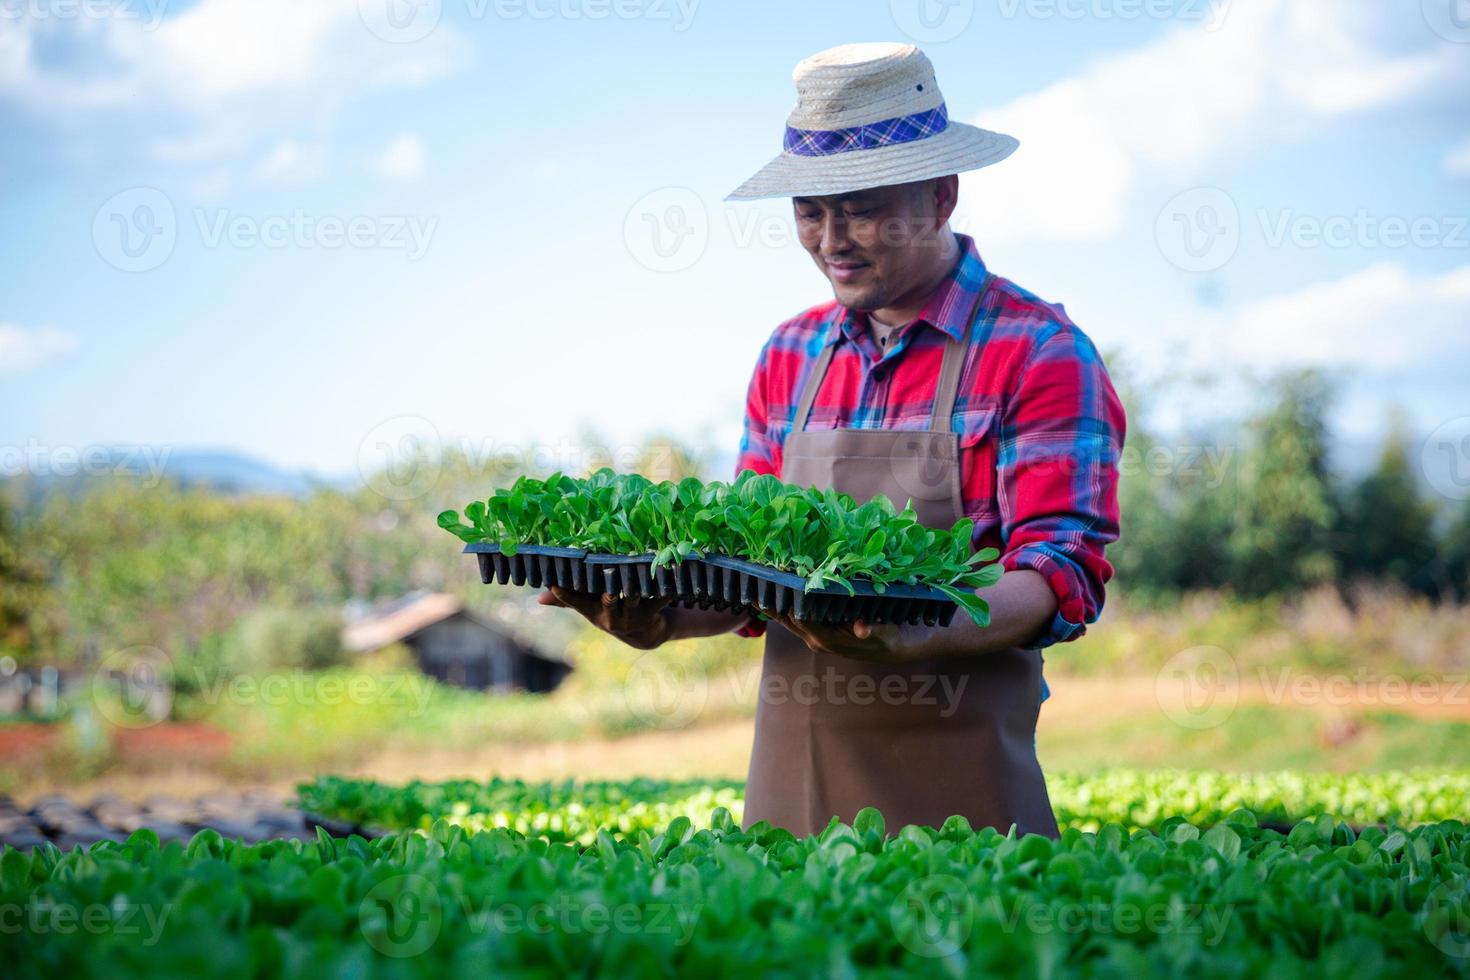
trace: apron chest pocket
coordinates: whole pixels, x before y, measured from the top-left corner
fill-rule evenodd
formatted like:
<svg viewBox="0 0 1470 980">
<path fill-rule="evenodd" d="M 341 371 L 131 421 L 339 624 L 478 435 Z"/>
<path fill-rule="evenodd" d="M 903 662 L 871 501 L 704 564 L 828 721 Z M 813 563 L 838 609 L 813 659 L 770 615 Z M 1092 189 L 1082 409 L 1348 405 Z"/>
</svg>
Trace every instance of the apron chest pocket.
<svg viewBox="0 0 1470 980">
<path fill-rule="evenodd" d="M 998 407 L 992 405 L 956 413 L 955 420 L 959 445 L 961 468 L 962 496 L 970 513 L 979 520 L 999 518 L 997 475 L 1000 435 L 1000 412 Z"/>
</svg>

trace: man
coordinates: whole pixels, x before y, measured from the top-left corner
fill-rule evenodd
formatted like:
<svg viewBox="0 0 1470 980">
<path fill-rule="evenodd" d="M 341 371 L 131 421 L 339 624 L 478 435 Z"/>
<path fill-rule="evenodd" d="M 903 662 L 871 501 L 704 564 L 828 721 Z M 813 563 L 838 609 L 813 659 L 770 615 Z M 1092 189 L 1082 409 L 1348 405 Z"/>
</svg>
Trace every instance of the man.
<svg viewBox="0 0 1470 980">
<path fill-rule="evenodd" d="M 784 151 L 730 198 L 791 197 L 800 241 L 830 283 L 836 298 L 779 326 L 763 349 L 750 384 L 739 469 L 774 474 L 791 483 L 835 488 L 862 500 L 882 492 L 901 505 L 910 500 L 924 524 L 947 528 L 963 516 L 975 519 L 974 546 L 1000 548 L 1006 574 L 982 594 L 991 607 L 991 625 L 981 629 L 961 614 L 949 628 L 885 625 L 824 626 L 780 618 L 769 621 L 556 589 L 542 601 L 574 607 L 596 625 L 638 648 L 734 630 L 767 638 L 747 796 L 746 823 L 768 820 L 802 835 L 876 805 L 894 828 L 910 822 L 936 826 L 955 813 L 974 824 L 1054 835 L 1058 832 L 1033 744 L 1044 689 L 1040 648 L 1077 637 L 1098 615 L 1112 570 L 1102 553 L 1118 534 L 1116 476 L 1126 423 L 1096 348 L 1063 313 L 987 270 L 971 240 L 950 230 L 960 172 L 998 163 L 1018 146 L 1013 138 L 949 121 L 929 60 L 913 46 L 865 43 L 826 50 L 796 66 L 798 101 L 788 120 Z"/>
</svg>

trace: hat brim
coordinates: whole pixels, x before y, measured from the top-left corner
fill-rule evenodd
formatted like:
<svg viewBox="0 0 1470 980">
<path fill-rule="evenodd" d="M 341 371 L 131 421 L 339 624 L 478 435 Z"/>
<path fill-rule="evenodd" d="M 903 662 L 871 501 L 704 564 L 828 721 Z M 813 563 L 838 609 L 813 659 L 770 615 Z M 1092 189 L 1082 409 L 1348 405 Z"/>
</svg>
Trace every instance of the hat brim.
<svg viewBox="0 0 1470 980">
<path fill-rule="evenodd" d="M 804 156 L 782 153 L 725 198 L 729 200 L 753 200 L 783 197 L 803 197 L 842 194 L 864 189 L 920 181 L 983 168 L 1007 158 L 1020 145 L 1015 137 L 952 121 L 942 133 L 924 139 L 867 150 L 857 150 L 823 156 Z"/>
</svg>

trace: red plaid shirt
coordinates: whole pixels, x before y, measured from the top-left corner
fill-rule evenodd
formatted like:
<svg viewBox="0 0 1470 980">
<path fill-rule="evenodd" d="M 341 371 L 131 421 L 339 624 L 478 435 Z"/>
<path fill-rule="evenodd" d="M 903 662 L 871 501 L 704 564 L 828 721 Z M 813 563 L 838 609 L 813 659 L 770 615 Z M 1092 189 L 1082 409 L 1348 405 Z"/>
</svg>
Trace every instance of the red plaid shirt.
<svg viewBox="0 0 1470 980">
<path fill-rule="evenodd" d="M 1007 280 L 995 276 L 981 294 L 987 271 L 971 239 L 959 234 L 963 256 L 914 321 L 899 330 L 885 353 L 871 338 L 866 315 L 829 301 L 779 325 L 763 348 L 749 386 L 744 433 L 736 469 L 781 475 L 783 447 L 805 379 L 824 343 L 838 344 L 814 402 L 807 428 L 927 429 L 946 337 L 960 338 L 971 317 L 978 318 L 961 377 L 952 426 L 960 436 L 964 512 L 975 521 L 975 548 L 998 547 L 1006 570 L 1032 568 L 1042 574 L 1058 598 L 1059 612 L 1037 646 L 1075 639 L 1098 617 L 1112 570 L 1103 549 L 1118 538 L 1117 466 L 1125 435 L 1125 415 L 1097 350 L 1059 306 L 1046 303 Z M 759 636 L 764 624 L 753 623 L 741 632 Z"/>
</svg>

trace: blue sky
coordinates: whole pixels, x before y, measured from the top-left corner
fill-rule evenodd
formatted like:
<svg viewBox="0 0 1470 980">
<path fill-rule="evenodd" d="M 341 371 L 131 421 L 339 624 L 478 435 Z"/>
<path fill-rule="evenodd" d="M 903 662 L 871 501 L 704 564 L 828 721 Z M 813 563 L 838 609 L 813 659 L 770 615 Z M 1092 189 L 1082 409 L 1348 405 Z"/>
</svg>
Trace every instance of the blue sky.
<svg viewBox="0 0 1470 980">
<path fill-rule="evenodd" d="M 1460 0 L 852 0 L 802 3 L 699 0 L 0 0 L 0 447 L 85 447 L 98 444 L 231 447 L 282 465 L 348 474 L 409 433 L 496 452 L 571 444 L 591 429 L 619 444 L 662 429 L 724 454 L 737 442 L 744 389 L 761 343 L 779 321 L 831 294 L 792 240 L 787 204 L 724 204 L 721 198 L 778 150 L 796 60 L 847 41 L 914 40 L 934 61 L 952 116 L 1017 135 L 1022 149 L 1001 165 L 964 177 L 958 229 L 974 235 L 990 267 L 1065 309 L 1099 344 L 1162 386 L 1159 423 L 1183 426 L 1249 397 L 1250 385 L 1192 397 L 1188 380 L 1200 371 L 1259 372 L 1315 363 L 1343 374 L 1338 426 L 1350 436 L 1375 437 L 1395 404 L 1423 434 L 1470 414 L 1470 2 Z"/>
</svg>

